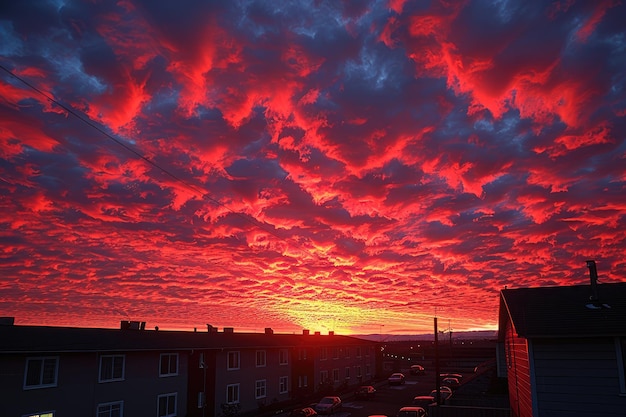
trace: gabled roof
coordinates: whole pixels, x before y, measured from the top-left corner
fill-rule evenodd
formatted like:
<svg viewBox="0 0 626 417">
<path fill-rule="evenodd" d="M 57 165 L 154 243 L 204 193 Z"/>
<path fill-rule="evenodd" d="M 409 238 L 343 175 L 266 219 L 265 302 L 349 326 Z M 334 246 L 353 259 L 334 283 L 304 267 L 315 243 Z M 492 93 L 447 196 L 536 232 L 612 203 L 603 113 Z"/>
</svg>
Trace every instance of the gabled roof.
<svg viewBox="0 0 626 417">
<path fill-rule="evenodd" d="M 581 285 L 562 287 L 548 287 L 507 289 L 501 290 L 500 305 L 499 337 L 503 338 L 505 320 L 510 320 L 517 335 L 524 338 L 545 337 L 626 336 L 626 282 L 597 284 L 599 298 L 595 306 L 590 299 L 592 292 L 590 285 Z"/>
<path fill-rule="evenodd" d="M 167 350 L 216 349 L 284 348 L 318 346 L 338 346 L 373 345 L 373 342 L 348 336 L 332 335 L 269 334 L 259 333 L 197 332 L 151 330 L 137 330 L 36 326 L 0 325 L 0 353 L 74 352 L 97 352 Z"/>
</svg>

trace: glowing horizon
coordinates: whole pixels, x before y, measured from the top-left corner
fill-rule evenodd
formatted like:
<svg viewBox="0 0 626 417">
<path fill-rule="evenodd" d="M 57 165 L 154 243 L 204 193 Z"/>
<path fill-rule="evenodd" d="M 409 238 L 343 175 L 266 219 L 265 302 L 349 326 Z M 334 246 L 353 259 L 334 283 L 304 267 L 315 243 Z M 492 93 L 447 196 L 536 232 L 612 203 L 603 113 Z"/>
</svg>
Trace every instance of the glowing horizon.
<svg viewBox="0 0 626 417">
<path fill-rule="evenodd" d="M 173 3 L 140 1 L 82 3 L 70 0 L 12 2 L 0 17 L 0 134 L 1 250 L 0 316 L 14 316 L 17 324 L 116 328 L 121 320 L 145 321 L 149 327 L 187 331 L 210 324 L 242 331 L 313 332 L 348 334 L 418 334 L 431 332 L 434 315 L 455 331 L 496 329 L 501 288 L 588 284 L 587 259 L 596 259 L 600 282 L 626 281 L 626 54 L 623 25 L 626 5 L 613 1 L 585 2 L 410 2 L 402 0 L 352 2 L 296 1 L 283 4 L 255 1 Z"/>
</svg>

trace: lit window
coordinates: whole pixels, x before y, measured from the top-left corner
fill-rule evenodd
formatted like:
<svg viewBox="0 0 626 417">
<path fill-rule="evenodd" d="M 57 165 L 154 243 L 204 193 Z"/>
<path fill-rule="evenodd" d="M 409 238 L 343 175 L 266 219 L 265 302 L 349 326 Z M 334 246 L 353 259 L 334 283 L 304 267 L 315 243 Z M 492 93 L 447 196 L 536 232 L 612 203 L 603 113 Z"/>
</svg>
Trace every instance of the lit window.
<svg viewBox="0 0 626 417">
<path fill-rule="evenodd" d="M 266 380 L 257 380 L 255 384 L 255 398 L 257 399 L 266 397 Z"/>
<path fill-rule="evenodd" d="M 232 404 L 239 403 L 239 384 L 230 384 L 232 385 L 227 385 L 227 398 L 226 400 L 227 404 Z"/>
<path fill-rule="evenodd" d="M 167 354 L 160 354 L 160 369 L 159 374 L 161 377 L 166 376 L 173 376 L 178 375 L 178 353 L 169 353 Z"/>
<path fill-rule="evenodd" d="M 28 358 L 26 362 L 26 367 L 24 385 L 24 389 L 34 389 L 39 388 L 54 387 L 57 385 L 58 359 L 57 357 L 40 357 L 36 358 Z"/>
<path fill-rule="evenodd" d="M 233 370 L 240 369 L 240 352 L 236 351 L 230 351 L 232 352 L 228 352 L 228 362 L 227 367 L 228 365 L 228 370 Z"/>
<path fill-rule="evenodd" d="M 158 413 L 158 417 L 176 417 L 176 411 L 177 393 L 170 393 L 168 394 L 159 395 L 157 400 Z"/>
<path fill-rule="evenodd" d="M 37 413 L 24 415 L 23 417 L 53 417 L 55 416 L 54 412 L 44 412 L 42 413 Z"/>
<path fill-rule="evenodd" d="M 256 366 L 259 367 L 265 367 L 266 365 L 266 351 L 264 350 L 259 350 L 261 351 L 256 351 Z"/>
<path fill-rule="evenodd" d="M 123 417 L 123 401 L 119 401 L 117 402 L 103 403 L 98 405 L 97 410 L 97 417 Z"/>
<path fill-rule="evenodd" d="M 100 359 L 100 365 L 99 382 L 119 381 L 124 379 L 124 364 L 125 360 L 124 355 L 103 355 Z"/>
<path fill-rule="evenodd" d="M 282 394 L 287 393 L 288 391 L 288 378 L 287 376 L 283 376 L 279 378 L 279 393 Z"/>
</svg>

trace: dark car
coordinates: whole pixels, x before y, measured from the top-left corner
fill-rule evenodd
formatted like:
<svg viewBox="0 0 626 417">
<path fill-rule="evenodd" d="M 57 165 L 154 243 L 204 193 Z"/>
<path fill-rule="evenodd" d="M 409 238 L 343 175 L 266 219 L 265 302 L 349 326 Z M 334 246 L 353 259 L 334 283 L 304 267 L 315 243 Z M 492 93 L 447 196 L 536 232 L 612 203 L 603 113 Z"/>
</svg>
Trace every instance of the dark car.
<svg viewBox="0 0 626 417">
<path fill-rule="evenodd" d="M 342 402 L 340 397 L 334 396 L 326 396 L 321 399 L 315 406 L 315 410 L 318 414 L 322 414 L 327 415 L 335 413 L 337 411 L 341 410 L 342 406 Z"/>
<path fill-rule="evenodd" d="M 453 389 L 458 388 L 460 385 L 459 379 L 451 377 L 445 377 L 441 382 L 442 385 L 447 386 Z"/>
<path fill-rule="evenodd" d="M 355 392 L 355 398 L 358 399 L 371 399 L 375 397 L 376 393 L 376 389 L 372 386 L 360 386 Z"/>
<path fill-rule="evenodd" d="M 318 414 L 314 409 L 309 407 L 304 407 L 306 408 L 297 409 L 293 411 L 290 413 L 290 417 L 311 417 L 318 416 Z"/>
<path fill-rule="evenodd" d="M 404 374 L 400 373 L 393 373 L 388 379 L 388 380 L 389 385 L 400 385 L 405 383 L 405 378 Z"/>
<path fill-rule="evenodd" d="M 425 369 L 423 366 L 419 365 L 412 365 L 410 368 L 410 374 L 415 375 L 421 375 L 425 373 Z"/>
<path fill-rule="evenodd" d="M 412 402 L 412 405 L 422 407 L 426 409 L 427 408 L 431 405 L 436 404 L 435 397 L 431 395 L 422 395 L 420 396 L 415 396 Z"/>
<path fill-rule="evenodd" d="M 428 414 L 424 408 L 415 406 L 408 406 L 406 407 L 402 407 L 399 411 L 397 415 L 397 417 L 427 417 Z"/>
</svg>

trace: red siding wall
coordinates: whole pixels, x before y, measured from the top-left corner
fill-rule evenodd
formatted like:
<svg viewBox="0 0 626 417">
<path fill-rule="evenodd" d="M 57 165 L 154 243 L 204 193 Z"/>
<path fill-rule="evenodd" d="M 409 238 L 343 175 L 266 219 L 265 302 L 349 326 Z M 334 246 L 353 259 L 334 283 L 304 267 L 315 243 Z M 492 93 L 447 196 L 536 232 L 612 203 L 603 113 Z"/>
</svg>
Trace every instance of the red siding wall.
<svg viewBox="0 0 626 417">
<path fill-rule="evenodd" d="M 509 321 L 506 326 L 506 330 L 505 349 L 507 368 L 510 404 L 512 417 L 533 417 L 532 404 L 528 347 L 526 339 L 515 336 Z"/>
</svg>

